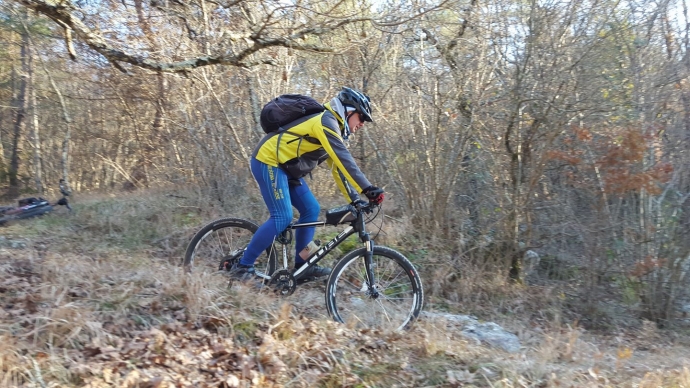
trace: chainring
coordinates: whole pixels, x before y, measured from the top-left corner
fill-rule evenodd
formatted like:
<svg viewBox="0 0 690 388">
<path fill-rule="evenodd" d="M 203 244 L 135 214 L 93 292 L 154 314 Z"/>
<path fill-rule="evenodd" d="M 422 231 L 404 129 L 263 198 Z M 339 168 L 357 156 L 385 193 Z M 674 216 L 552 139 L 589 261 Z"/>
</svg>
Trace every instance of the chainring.
<svg viewBox="0 0 690 388">
<path fill-rule="evenodd" d="M 293 275 L 290 271 L 286 269 L 282 269 L 275 272 L 271 277 L 269 283 L 269 287 L 277 294 L 281 296 L 288 296 L 293 294 L 296 288 L 296 281 Z"/>
</svg>

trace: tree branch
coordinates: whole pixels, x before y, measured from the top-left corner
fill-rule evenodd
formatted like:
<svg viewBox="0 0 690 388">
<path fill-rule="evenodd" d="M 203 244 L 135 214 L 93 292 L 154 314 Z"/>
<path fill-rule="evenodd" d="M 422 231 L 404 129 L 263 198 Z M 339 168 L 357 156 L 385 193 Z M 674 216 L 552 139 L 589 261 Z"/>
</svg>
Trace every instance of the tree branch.
<svg viewBox="0 0 690 388">
<path fill-rule="evenodd" d="M 104 56 L 110 63 L 121 71 L 126 72 L 120 63 L 126 63 L 141 68 L 159 72 L 185 72 L 198 67 L 220 64 L 246 68 L 260 64 L 273 64 L 273 59 L 265 59 L 249 60 L 250 56 L 264 49 L 272 47 L 286 47 L 291 49 L 321 52 L 333 52 L 331 48 L 310 44 L 298 43 L 309 36 L 320 36 L 348 24 L 364 21 L 371 21 L 371 18 L 353 18 L 341 19 L 328 26 L 322 25 L 300 29 L 284 37 L 271 37 L 256 32 L 245 37 L 249 46 L 237 52 L 214 55 L 203 55 L 175 62 L 156 61 L 146 56 L 129 53 L 109 43 L 103 36 L 89 28 L 77 15 L 81 10 L 70 0 L 55 1 L 47 0 L 14 0 L 19 3 L 51 19 L 68 31 L 73 31 L 75 35 L 92 49 Z M 75 55 L 71 43 L 71 34 L 66 32 L 69 55 Z M 240 1 L 233 1 L 226 6 L 237 4 Z"/>
<path fill-rule="evenodd" d="M 68 26 L 61 22 L 57 22 L 63 27 L 64 30 L 65 44 L 69 55 L 72 60 L 76 60 L 77 58 L 76 52 L 73 45 L 72 29 Z"/>
</svg>

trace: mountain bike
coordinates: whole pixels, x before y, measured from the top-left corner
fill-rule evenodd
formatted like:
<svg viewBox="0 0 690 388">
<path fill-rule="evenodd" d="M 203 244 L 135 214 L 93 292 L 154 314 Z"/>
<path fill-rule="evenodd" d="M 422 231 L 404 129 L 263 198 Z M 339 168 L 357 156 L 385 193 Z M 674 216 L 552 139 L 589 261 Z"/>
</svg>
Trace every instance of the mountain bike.
<svg viewBox="0 0 690 388">
<path fill-rule="evenodd" d="M 59 186 L 62 197 L 54 203 L 51 203 L 47 200 L 40 197 L 32 197 L 20 199 L 18 202 L 18 206 L 0 206 L 0 225 L 3 225 L 13 220 L 32 218 L 51 212 L 56 206 L 65 206 L 70 212 L 72 209 L 68 202 L 67 198 L 70 194 L 63 179 L 60 179 Z"/>
<path fill-rule="evenodd" d="M 276 238 L 271 246 L 258 259 L 255 264 L 257 278 L 277 294 L 283 296 L 291 295 L 299 283 L 296 279 L 302 272 L 315 265 L 350 236 L 357 234 L 362 246 L 346 253 L 336 261 L 326 282 L 325 301 L 329 316 L 336 321 L 356 327 L 396 330 L 408 329 L 418 317 L 423 306 L 423 291 L 421 279 L 413 264 L 400 252 L 384 246 L 376 246 L 365 226 L 379 214 L 380 207 L 375 204 L 358 201 L 351 204 L 328 210 L 323 221 L 304 223 L 292 223 Z M 183 264 L 186 270 L 201 269 L 220 271 L 229 268 L 240 259 L 249 241 L 258 228 L 257 224 L 249 220 L 237 218 L 225 218 L 214 221 L 203 227 L 193 236 L 186 251 Z M 347 225 L 339 234 L 316 250 L 297 271 L 289 268 L 293 229 L 328 226 Z"/>
</svg>

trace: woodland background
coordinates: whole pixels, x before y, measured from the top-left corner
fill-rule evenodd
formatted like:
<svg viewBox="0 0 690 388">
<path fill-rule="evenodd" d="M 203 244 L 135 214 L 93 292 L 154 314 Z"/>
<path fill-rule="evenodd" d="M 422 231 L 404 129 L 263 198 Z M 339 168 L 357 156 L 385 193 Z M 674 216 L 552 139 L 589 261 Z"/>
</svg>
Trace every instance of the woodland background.
<svg viewBox="0 0 690 388">
<path fill-rule="evenodd" d="M 216 204 L 231 213 L 238 201 L 257 196 L 247 167 L 249 154 L 262 135 L 258 120 L 261 105 L 280 93 L 306 93 L 325 103 L 344 85 L 360 89 L 372 97 L 374 122 L 350 140 L 352 152 L 372 182 L 388 190 L 387 213 L 402 229 L 398 243 L 407 247 L 410 256 L 424 264 L 429 295 L 450 305 L 475 298 L 462 284 L 481 276 L 552 287 L 566 314 L 588 327 L 607 328 L 636 317 L 664 326 L 681 324 L 690 303 L 687 272 L 690 268 L 690 25 L 687 0 L 634 1 L 480 0 L 457 1 L 263 0 L 0 0 L 0 184 L 8 202 L 24 195 L 53 195 L 58 179 L 65 179 L 75 193 L 137 191 L 159 189 L 192 191 L 200 204 Z M 319 197 L 338 203 L 335 187 L 326 175 L 317 176 L 312 184 Z M 538 253 L 541 260 L 529 275 L 521 262 L 528 249 Z"/>
</svg>

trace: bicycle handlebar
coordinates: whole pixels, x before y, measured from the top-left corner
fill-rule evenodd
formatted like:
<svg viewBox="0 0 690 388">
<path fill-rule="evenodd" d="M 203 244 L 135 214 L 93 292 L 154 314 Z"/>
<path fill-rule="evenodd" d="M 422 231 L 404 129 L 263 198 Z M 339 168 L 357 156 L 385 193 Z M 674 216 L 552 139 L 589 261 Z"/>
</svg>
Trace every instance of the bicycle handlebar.
<svg viewBox="0 0 690 388">
<path fill-rule="evenodd" d="M 360 211 L 368 214 L 372 212 L 377 208 L 381 206 L 380 204 L 376 204 L 376 203 L 360 199 L 354 201 L 349 205 L 353 206 L 357 211 Z"/>
</svg>

